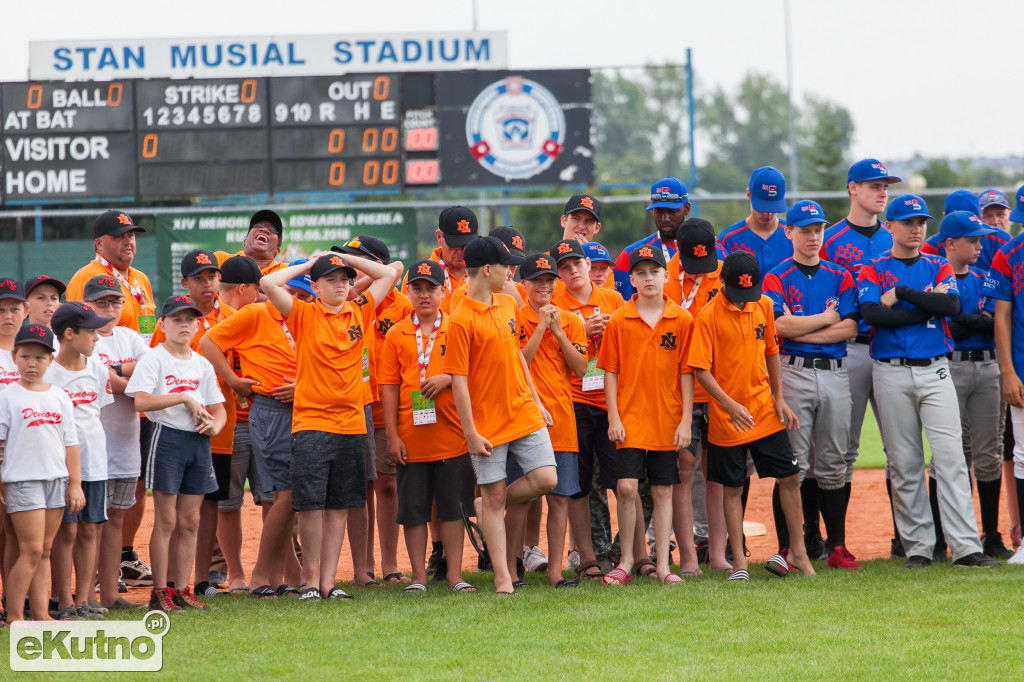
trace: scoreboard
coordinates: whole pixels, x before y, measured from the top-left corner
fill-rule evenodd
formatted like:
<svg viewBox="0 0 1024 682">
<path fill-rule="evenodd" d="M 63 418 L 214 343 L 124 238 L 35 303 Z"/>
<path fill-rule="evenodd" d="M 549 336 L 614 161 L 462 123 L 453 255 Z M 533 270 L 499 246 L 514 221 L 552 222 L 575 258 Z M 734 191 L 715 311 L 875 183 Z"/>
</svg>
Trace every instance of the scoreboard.
<svg viewBox="0 0 1024 682">
<path fill-rule="evenodd" d="M 594 154 L 590 140 L 591 90 L 589 70 L 558 71 L 355 74 L 333 76 L 191 80 L 127 80 L 104 83 L 25 82 L 0 84 L 1 201 L 5 204 L 107 200 L 138 200 L 296 196 L 349 192 L 400 191 L 425 187 L 471 187 L 592 183 Z"/>
</svg>

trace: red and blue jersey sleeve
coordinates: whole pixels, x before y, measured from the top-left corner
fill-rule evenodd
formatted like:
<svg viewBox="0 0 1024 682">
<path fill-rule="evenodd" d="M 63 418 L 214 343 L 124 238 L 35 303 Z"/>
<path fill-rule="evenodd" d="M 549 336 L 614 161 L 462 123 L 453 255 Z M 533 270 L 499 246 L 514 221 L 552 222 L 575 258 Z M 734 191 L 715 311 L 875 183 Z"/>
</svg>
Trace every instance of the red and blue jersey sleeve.
<svg viewBox="0 0 1024 682">
<path fill-rule="evenodd" d="M 1015 371 L 1018 376 L 1024 376 L 1024 300 L 1021 300 L 1021 293 L 1024 288 L 1024 233 L 1014 238 L 997 251 L 990 268 L 985 288 L 993 298 L 1013 303 L 1011 339 L 1012 358 Z"/>
<path fill-rule="evenodd" d="M 983 313 L 994 314 L 994 300 L 986 289 L 987 278 L 984 272 L 974 268 L 970 268 L 966 277 L 959 281 L 960 294 L 962 306 L 962 312 L 968 314 L 979 314 Z M 955 350 L 962 351 L 991 350 L 995 348 L 994 335 L 978 333 L 955 342 Z"/>
</svg>

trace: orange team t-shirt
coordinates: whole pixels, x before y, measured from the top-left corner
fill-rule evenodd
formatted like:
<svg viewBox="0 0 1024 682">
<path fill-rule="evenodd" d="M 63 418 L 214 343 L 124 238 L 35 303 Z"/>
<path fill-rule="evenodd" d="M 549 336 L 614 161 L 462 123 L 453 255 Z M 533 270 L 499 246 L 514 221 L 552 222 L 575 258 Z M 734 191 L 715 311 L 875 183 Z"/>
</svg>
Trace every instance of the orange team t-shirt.
<svg viewBox="0 0 1024 682">
<path fill-rule="evenodd" d="M 267 302 L 246 305 L 208 331 L 206 336 L 225 352 L 230 351 L 239 359 L 240 377 L 257 380 L 259 384 L 252 387 L 253 392 L 273 399 L 273 389 L 287 383 L 285 377 L 294 379 L 296 375 L 296 360 L 294 343 L 288 339 L 285 329 L 285 322 L 279 311 Z"/>
<path fill-rule="evenodd" d="M 458 308 L 468 291 L 468 282 L 464 281 L 452 294 L 450 298 L 450 309 L 453 311 Z M 521 299 L 525 302 L 527 298 L 525 290 L 521 282 L 513 282 Z"/>
<path fill-rule="evenodd" d="M 465 281 L 465 275 L 461 278 L 457 278 L 449 273 L 449 276 L 445 283 L 445 292 L 441 303 L 440 308 L 443 313 L 450 313 L 451 309 L 451 299 L 454 291 L 460 287 Z M 436 247 L 432 252 L 429 259 L 442 264 L 440 247 Z M 407 293 L 408 271 L 403 278 L 401 289 L 402 293 Z M 447 266 L 445 270 L 447 273 Z"/>
<path fill-rule="evenodd" d="M 717 445 L 728 446 L 748 443 L 782 430 L 786 426 L 776 417 L 774 400 L 769 383 L 765 356 L 779 353 L 775 331 L 774 316 L 770 299 L 764 295 L 758 302 L 748 303 L 743 311 L 736 310 L 723 295 L 719 295 L 705 306 L 696 320 L 688 361 L 691 368 L 709 370 L 728 396 L 747 408 L 755 421 L 752 431 L 742 432 L 736 431 L 726 410 L 715 400 L 710 400 L 709 441 Z"/>
<path fill-rule="evenodd" d="M 286 322 L 296 342 L 297 369 L 292 432 L 317 431 L 339 434 L 366 434 L 363 393 L 365 334 L 367 316 L 365 310 L 369 307 L 371 318 L 374 305 L 372 294 L 367 292 L 355 300 L 345 302 L 338 313 L 330 311 L 318 299 L 311 304 L 294 299 Z"/>
<path fill-rule="evenodd" d="M 435 423 L 415 425 L 412 404 L 412 391 L 420 391 L 419 359 L 417 344 L 416 327 L 410 315 L 401 320 L 387 333 L 381 355 L 380 384 L 399 386 L 398 425 L 399 435 L 405 444 L 409 462 L 427 462 L 447 459 L 464 454 L 468 451 L 451 389 L 444 391 L 434 398 Z M 443 367 L 447 349 L 450 326 L 450 317 L 444 314 L 437 330 L 426 371 L 427 378 L 446 373 Z M 423 334 L 423 351 L 428 344 L 430 332 Z"/>
<path fill-rule="evenodd" d="M 378 307 L 375 320 L 372 326 L 372 338 L 376 370 L 372 378 L 375 393 L 378 399 L 371 404 L 374 427 L 384 428 L 382 404 L 382 393 L 379 387 L 380 382 L 381 358 L 386 336 L 389 330 L 413 312 L 413 308 L 408 296 L 394 288 Z"/>
<path fill-rule="evenodd" d="M 218 266 L 222 266 L 227 259 L 234 256 L 246 256 L 244 249 L 234 254 L 232 254 L 222 251 L 216 251 L 214 254 L 218 262 Z M 288 267 L 288 263 L 273 261 L 265 267 L 261 269 L 261 274 L 266 275 L 284 268 Z"/>
<path fill-rule="evenodd" d="M 616 444 L 616 448 L 636 448 L 645 450 L 666 451 L 674 450 L 675 433 L 682 417 L 682 398 L 680 375 L 692 372 L 686 363 L 693 322 L 689 313 L 666 297 L 664 310 L 653 329 L 641 316 L 635 304 L 639 296 L 635 295 L 609 319 L 599 353 L 598 367 L 618 375 L 617 394 L 618 411 L 625 430 L 625 441 Z"/>
<path fill-rule="evenodd" d="M 622 307 L 625 303 L 621 296 L 613 290 L 601 289 L 592 286 L 592 292 L 589 300 L 585 303 L 577 300 L 567 289 L 552 298 L 553 303 L 564 310 L 577 315 L 582 322 L 594 313 L 595 309 L 599 308 L 602 314 L 610 314 Z M 588 390 L 584 390 L 584 379 L 573 375 L 571 379 L 572 383 L 572 402 L 586 404 L 603 410 L 607 410 L 603 384 L 603 375 L 598 382 L 587 377 Z M 596 362 L 601 341 L 599 337 L 588 338 L 588 374 L 599 374 L 603 371 L 596 368 Z"/>
<path fill-rule="evenodd" d="M 224 426 L 218 434 L 211 439 L 211 451 L 216 454 L 232 455 L 234 428 L 237 418 L 238 397 L 227 385 L 225 381 L 218 376 L 218 384 L 225 398 L 224 407 L 227 415 L 227 419 Z M 219 305 L 203 318 L 189 345 L 192 350 L 202 355 L 199 343 L 204 334 L 220 322 L 234 315 L 236 311 L 218 300 Z M 151 347 L 155 347 L 167 339 L 158 325 L 151 343 Z"/>
<path fill-rule="evenodd" d="M 125 302 L 118 325 L 130 328 L 140 333 L 148 344 L 156 328 L 156 308 L 150 281 L 146 275 L 130 267 L 126 279 L 129 285 L 135 289 L 135 294 L 122 283 L 118 277 L 114 276 L 113 270 L 95 259 L 76 272 L 68 284 L 64 299 L 71 301 L 82 301 L 85 283 L 96 275 L 112 275 L 118 283 L 125 296 Z"/>
<path fill-rule="evenodd" d="M 722 262 L 718 262 L 717 269 L 713 272 L 695 276 L 684 272 L 682 287 L 680 283 L 680 271 L 678 253 L 672 257 L 667 266 L 669 278 L 663 292 L 672 300 L 688 311 L 695 321 L 703 308 L 717 295 L 722 284 L 720 277 Z M 699 382 L 695 382 L 694 404 L 710 402 L 710 397 Z M 697 277 L 701 279 L 700 283 L 695 293 L 693 288 Z"/>
<path fill-rule="evenodd" d="M 575 376 L 563 355 L 558 343 L 550 331 L 545 331 L 543 338 L 529 366 L 534 385 L 543 405 L 552 416 L 553 425 L 548 429 L 553 448 L 556 452 L 578 452 L 578 446 L 575 415 L 572 402 L 571 378 Z M 577 315 L 559 309 L 561 327 L 580 355 L 586 358 L 586 340 L 583 323 Z M 525 347 L 539 323 L 539 316 L 528 303 L 519 309 L 518 321 L 520 348 Z"/>
<path fill-rule="evenodd" d="M 529 389 L 521 360 L 516 321 L 517 305 L 512 297 L 502 294 L 493 294 L 490 305 L 467 297 L 452 315 L 443 371 L 451 375 L 467 376 L 476 431 L 494 446 L 510 442 L 534 432 L 546 425 Z"/>
</svg>

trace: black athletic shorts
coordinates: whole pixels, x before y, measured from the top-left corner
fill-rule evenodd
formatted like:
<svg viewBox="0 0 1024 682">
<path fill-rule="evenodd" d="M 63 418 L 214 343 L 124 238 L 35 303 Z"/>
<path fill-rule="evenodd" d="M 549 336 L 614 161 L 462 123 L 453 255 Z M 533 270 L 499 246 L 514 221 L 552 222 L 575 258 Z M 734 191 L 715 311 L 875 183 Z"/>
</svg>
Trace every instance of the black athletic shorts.
<svg viewBox="0 0 1024 682">
<path fill-rule="evenodd" d="M 729 487 L 742 488 L 747 478 L 746 453 L 749 451 L 759 477 L 781 479 L 799 473 L 799 465 L 793 454 L 787 431 L 782 430 L 748 443 L 726 446 L 720 446 L 713 443 L 709 445 L 707 480 Z"/>
</svg>

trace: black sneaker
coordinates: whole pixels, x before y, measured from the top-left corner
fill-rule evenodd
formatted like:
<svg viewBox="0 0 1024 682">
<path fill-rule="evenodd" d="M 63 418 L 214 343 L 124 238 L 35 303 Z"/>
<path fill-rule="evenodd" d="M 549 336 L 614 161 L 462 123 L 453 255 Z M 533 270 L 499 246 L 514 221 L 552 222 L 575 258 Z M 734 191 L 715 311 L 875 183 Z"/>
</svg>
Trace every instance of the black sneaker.
<svg viewBox="0 0 1024 682">
<path fill-rule="evenodd" d="M 890 560 L 895 559 L 906 558 L 906 554 L 901 542 L 898 538 L 891 539 Z"/>
<path fill-rule="evenodd" d="M 997 532 L 990 537 L 986 534 L 981 535 L 981 539 L 983 547 L 983 554 L 989 557 L 1007 559 L 1013 555 L 1013 551 L 1006 547 L 1003 543 L 1001 534 Z"/>
<path fill-rule="evenodd" d="M 447 570 L 448 570 L 446 557 L 442 555 L 438 562 L 436 571 L 431 580 L 433 582 L 439 583 L 447 581 Z"/>
<path fill-rule="evenodd" d="M 439 564 L 443 557 L 443 547 L 439 544 L 433 547 L 427 563 L 426 573 L 429 577 L 437 573 Z"/>
<path fill-rule="evenodd" d="M 828 549 L 825 541 L 820 534 L 816 533 L 813 535 L 805 535 L 804 540 L 805 548 L 809 558 L 816 561 L 826 561 L 828 558 Z"/>
<path fill-rule="evenodd" d="M 987 557 L 982 552 L 967 555 L 958 559 L 953 562 L 953 566 L 960 567 L 987 568 L 999 568 L 1001 564 Z"/>
<path fill-rule="evenodd" d="M 933 551 L 933 560 L 939 562 L 948 562 L 948 548 L 945 542 L 940 542 L 942 543 L 937 542 Z"/>
<path fill-rule="evenodd" d="M 903 565 L 903 568 L 910 569 L 917 569 L 926 567 L 931 564 L 931 559 L 918 555 L 911 555 Z"/>
<path fill-rule="evenodd" d="M 707 541 L 705 541 L 698 544 L 696 548 L 697 559 L 699 564 L 708 564 L 710 561 L 709 545 Z"/>
</svg>

